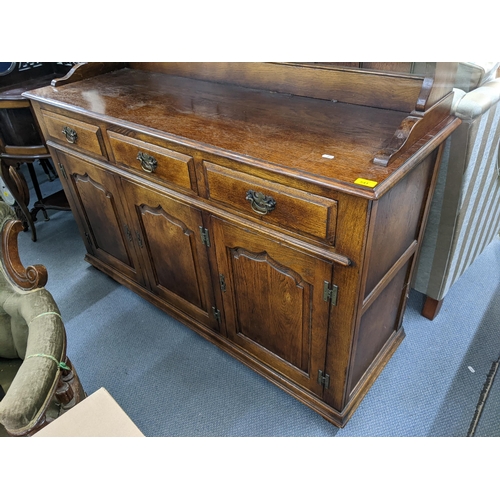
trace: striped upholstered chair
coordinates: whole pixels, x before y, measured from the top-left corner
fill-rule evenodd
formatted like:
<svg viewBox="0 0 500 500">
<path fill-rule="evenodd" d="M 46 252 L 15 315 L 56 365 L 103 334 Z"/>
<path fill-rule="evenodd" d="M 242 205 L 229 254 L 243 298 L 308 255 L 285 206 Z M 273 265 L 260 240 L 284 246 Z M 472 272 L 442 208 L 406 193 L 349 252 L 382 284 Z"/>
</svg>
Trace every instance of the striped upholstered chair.
<svg viewBox="0 0 500 500">
<path fill-rule="evenodd" d="M 445 145 L 435 192 L 413 283 L 413 288 L 427 296 L 421 313 L 430 320 L 435 318 L 449 289 L 499 233 L 500 227 L 500 169 L 499 165 L 500 115 L 500 76 L 497 63 L 489 63 L 489 67 L 470 63 L 460 63 L 457 75 L 453 112 L 464 121 L 448 139 Z"/>
</svg>

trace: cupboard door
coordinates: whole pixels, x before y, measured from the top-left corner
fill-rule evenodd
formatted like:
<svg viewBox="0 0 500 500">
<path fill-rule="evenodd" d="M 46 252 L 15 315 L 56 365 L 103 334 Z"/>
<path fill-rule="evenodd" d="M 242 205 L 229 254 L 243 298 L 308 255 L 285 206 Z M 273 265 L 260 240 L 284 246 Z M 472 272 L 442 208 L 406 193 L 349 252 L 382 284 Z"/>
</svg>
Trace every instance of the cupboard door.
<svg viewBox="0 0 500 500">
<path fill-rule="evenodd" d="M 329 303 L 324 300 L 324 282 L 331 280 L 333 268 L 332 264 L 261 235 L 220 220 L 213 217 L 213 229 L 218 265 L 225 287 L 223 298 L 227 337 L 257 358 L 309 391 L 321 396 L 323 389 L 317 381 L 319 369 L 324 371 L 329 312 Z"/>
<path fill-rule="evenodd" d="M 71 205 L 72 210 L 79 225 L 88 252 L 100 261 L 114 270 L 140 284 L 145 286 L 145 278 L 141 272 L 138 257 L 134 246 L 132 233 L 124 213 L 120 200 L 119 190 L 115 176 L 94 163 L 58 150 L 56 152 L 61 173 L 60 177 Z"/>
<path fill-rule="evenodd" d="M 141 253 L 152 291 L 166 302 L 215 330 L 219 331 L 219 324 L 212 309 L 215 305 L 211 281 L 207 248 L 202 241 L 200 227 L 203 227 L 202 214 L 200 210 L 172 198 L 166 194 L 123 179 L 122 184 L 130 218 L 141 240 Z"/>
</svg>

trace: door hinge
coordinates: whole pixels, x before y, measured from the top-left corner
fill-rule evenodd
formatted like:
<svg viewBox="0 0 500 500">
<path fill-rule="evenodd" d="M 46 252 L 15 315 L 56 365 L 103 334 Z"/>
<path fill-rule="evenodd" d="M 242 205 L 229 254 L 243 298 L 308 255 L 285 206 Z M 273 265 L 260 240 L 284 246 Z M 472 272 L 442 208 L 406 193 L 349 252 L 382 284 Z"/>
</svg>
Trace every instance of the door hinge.
<svg viewBox="0 0 500 500">
<path fill-rule="evenodd" d="M 59 168 L 61 171 L 63 176 L 66 180 L 68 179 L 67 174 L 65 170 L 65 168 L 62 163 L 58 163 Z"/>
<path fill-rule="evenodd" d="M 89 234 L 85 232 L 85 236 L 87 240 L 89 246 L 92 247 L 92 243 L 91 238 Z"/>
<path fill-rule="evenodd" d="M 323 300 L 326 301 L 330 300 L 332 304 L 333 305 L 337 305 L 338 287 L 337 285 L 331 285 L 331 289 L 330 287 L 330 283 L 328 281 L 324 281 L 324 287 Z"/>
<path fill-rule="evenodd" d="M 203 244 L 208 247 L 210 247 L 210 240 L 209 233 L 208 229 L 204 228 L 201 226 L 199 226 L 202 243 Z"/>
<path fill-rule="evenodd" d="M 225 276 L 222 274 L 220 274 L 219 277 L 220 285 L 222 292 L 226 292 L 226 287 Z"/>
<path fill-rule="evenodd" d="M 128 240 L 131 242 L 133 242 L 133 239 L 132 234 L 128 225 L 126 224 L 124 224 L 124 228 L 127 235 Z"/>
<path fill-rule="evenodd" d="M 330 388 L 329 387 L 330 381 L 330 376 L 322 371 L 323 370 L 318 370 L 318 380 L 317 378 L 318 383 L 326 389 Z"/>
<path fill-rule="evenodd" d="M 213 313 L 213 314 L 216 320 L 220 323 L 221 319 L 220 311 L 215 307 L 214 306 L 212 307 Z"/>
<path fill-rule="evenodd" d="M 143 248 L 143 243 L 140 232 L 136 230 L 136 237 L 140 248 Z"/>
</svg>

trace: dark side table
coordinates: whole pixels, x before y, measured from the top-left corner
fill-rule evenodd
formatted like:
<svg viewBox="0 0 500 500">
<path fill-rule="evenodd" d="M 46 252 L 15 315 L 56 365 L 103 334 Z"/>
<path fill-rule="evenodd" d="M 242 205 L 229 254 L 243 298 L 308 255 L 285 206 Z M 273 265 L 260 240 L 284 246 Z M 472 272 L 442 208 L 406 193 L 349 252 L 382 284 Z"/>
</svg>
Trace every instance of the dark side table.
<svg viewBox="0 0 500 500">
<path fill-rule="evenodd" d="M 25 229 L 31 228 L 33 242 L 37 239 L 35 224 L 37 213 L 42 210 L 44 217 L 48 221 L 47 210 L 70 210 L 69 204 L 62 189 L 47 196 L 43 195 L 34 163 L 37 159 L 50 182 L 56 178 L 57 174 L 51 162 L 51 156 L 45 144 L 36 119 L 32 111 L 30 101 L 22 96 L 23 92 L 49 85 L 52 79 L 64 76 L 71 67 L 73 63 L 0 63 L 0 153 L 1 175 L 4 185 L 15 200 L 16 210 L 23 222 Z M 26 180 L 19 168 L 24 162 L 27 166 L 36 197 L 33 207 L 29 209 L 30 193 Z"/>
</svg>

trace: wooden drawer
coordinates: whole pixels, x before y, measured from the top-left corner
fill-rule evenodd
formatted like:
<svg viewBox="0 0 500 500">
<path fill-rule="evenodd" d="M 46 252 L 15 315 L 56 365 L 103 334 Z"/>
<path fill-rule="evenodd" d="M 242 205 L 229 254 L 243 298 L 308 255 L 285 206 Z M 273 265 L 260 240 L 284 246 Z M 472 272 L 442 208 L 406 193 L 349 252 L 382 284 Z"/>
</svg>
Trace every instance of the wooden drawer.
<svg viewBox="0 0 500 500">
<path fill-rule="evenodd" d="M 334 244 L 337 216 L 337 201 L 311 194 L 273 182 L 254 177 L 250 175 L 234 171 L 212 163 L 204 162 L 206 168 L 209 190 L 209 198 L 214 201 L 222 203 L 239 211 L 256 217 L 263 221 L 294 231 L 307 234 L 326 241 L 330 244 Z"/>
<path fill-rule="evenodd" d="M 110 142 L 112 155 L 114 156 L 114 161 L 118 164 L 132 169 L 148 176 L 153 180 L 167 182 L 188 190 L 192 190 L 196 192 L 196 187 L 194 171 L 194 162 L 192 157 L 163 147 L 107 130 Z"/>
<path fill-rule="evenodd" d="M 50 139 L 81 151 L 90 153 L 95 156 L 106 156 L 105 150 L 102 146 L 102 135 L 99 126 L 83 122 L 61 115 L 54 114 L 46 110 L 42 110 L 43 119 Z"/>
</svg>

